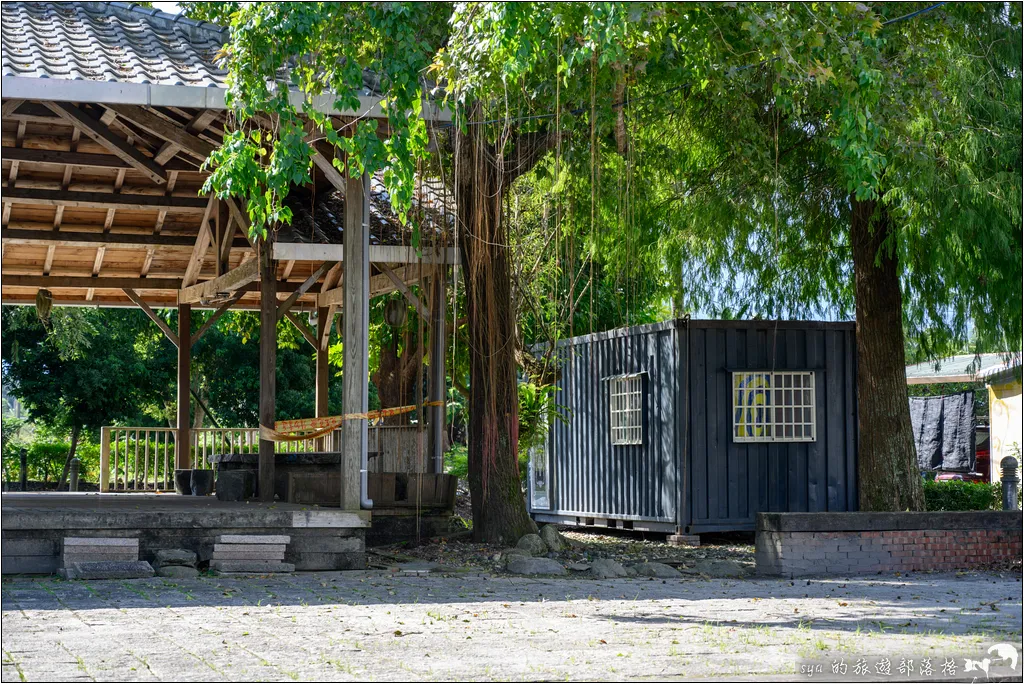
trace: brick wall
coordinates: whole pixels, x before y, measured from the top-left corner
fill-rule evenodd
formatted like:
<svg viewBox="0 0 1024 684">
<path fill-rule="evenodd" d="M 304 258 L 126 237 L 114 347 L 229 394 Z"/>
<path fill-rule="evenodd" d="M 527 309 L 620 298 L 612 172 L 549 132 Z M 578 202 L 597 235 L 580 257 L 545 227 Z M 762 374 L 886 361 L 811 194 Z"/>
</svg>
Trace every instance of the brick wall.
<svg viewBox="0 0 1024 684">
<path fill-rule="evenodd" d="M 835 513 L 759 514 L 757 523 L 756 560 L 758 574 L 789 576 L 825 574 L 872 574 L 880 572 L 945 571 L 1002 566 L 1022 562 L 1022 513 L 982 512 L 960 513 Z"/>
</svg>

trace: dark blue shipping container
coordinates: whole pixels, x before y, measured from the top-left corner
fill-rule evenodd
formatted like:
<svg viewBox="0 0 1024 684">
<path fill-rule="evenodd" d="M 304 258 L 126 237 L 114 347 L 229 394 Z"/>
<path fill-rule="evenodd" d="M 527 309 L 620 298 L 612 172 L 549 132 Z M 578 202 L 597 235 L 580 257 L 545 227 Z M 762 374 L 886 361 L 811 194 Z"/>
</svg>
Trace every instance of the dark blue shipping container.
<svg viewBox="0 0 1024 684">
<path fill-rule="evenodd" d="M 529 482 L 529 509 L 537 521 L 683 533 L 753 530 L 756 512 L 852 511 L 857 509 L 856 349 L 853 323 L 781 321 L 716 321 L 683 319 L 593 334 L 559 342 L 554 353 L 560 371 L 556 401 L 564 418 L 550 421 L 547 443 L 532 452 Z"/>
</svg>

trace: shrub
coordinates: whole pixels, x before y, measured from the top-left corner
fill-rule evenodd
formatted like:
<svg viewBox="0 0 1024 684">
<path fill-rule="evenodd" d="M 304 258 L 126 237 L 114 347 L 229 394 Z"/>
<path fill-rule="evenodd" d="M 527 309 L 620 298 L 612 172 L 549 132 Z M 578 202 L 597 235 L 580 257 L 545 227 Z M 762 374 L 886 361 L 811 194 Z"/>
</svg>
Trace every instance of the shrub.
<svg viewBox="0 0 1024 684">
<path fill-rule="evenodd" d="M 954 480 L 934 481 L 924 481 L 924 492 L 927 511 L 963 511 L 1000 509 L 1002 505 L 1001 489 L 999 484 Z"/>
<path fill-rule="evenodd" d="M 465 445 L 455 444 L 444 454 L 445 473 L 455 476 L 460 479 L 466 479 L 468 476 L 468 449 Z"/>
</svg>

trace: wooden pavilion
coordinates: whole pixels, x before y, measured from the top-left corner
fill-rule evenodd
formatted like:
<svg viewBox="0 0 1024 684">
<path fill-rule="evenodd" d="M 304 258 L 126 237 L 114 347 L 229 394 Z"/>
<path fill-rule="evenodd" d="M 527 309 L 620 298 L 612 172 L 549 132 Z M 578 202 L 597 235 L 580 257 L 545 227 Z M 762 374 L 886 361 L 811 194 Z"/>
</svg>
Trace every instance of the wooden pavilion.
<svg viewBox="0 0 1024 684">
<path fill-rule="evenodd" d="M 386 196 L 370 177 L 346 178 L 333 167 L 333 147 L 316 147 L 314 177 L 310 187 L 296 189 L 296 197 L 315 204 L 328 196 L 343 212 L 326 212 L 334 230 L 283 230 L 266 242 L 250 242 L 246 206 L 201 194 L 207 174 L 199 167 L 220 141 L 227 121 L 225 73 L 213 60 L 227 38 L 227 29 L 127 3 L 53 3 L 5 2 L 2 7 L 3 48 L 2 67 L 2 303 L 34 304 L 42 291 L 57 306 L 140 307 L 178 348 L 177 426 L 174 442 L 174 466 L 190 468 L 190 364 L 192 347 L 224 312 L 233 309 L 260 310 L 260 423 L 274 428 L 276 327 L 279 320 L 289 317 L 316 352 L 316 418 L 327 415 L 327 343 L 336 315 L 344 312 L 343 413 L 365 414 L 368 400 L 368 304 L 371 297 L 399 290 L 429 323 L 431 344 L 428 422 L 429 470 L 440 473 L 444 409 L 445 282 L 457 257 L 442 226 L 417 251 L 389 218 Z M 341 426 L 342 476 L 340 509 L 353 512 L 372 506 L 367 488 L 367 419 L 351 419 Z M 328 97 L 319 103 L 339 127 L 352 116 L 380 116 L 380 94 L 368 76 L 358 111 L 333 111 Z M 274 482 L 274 441 L 259 439 L 259 482 Z M 176 307 L 178 327 L 175 331 L 153 310 Z M 192 312 L 201 308 L 215 312 L 195 331 Z M 428 101 L 423 114 L 430 120 L 445 120 L 446 114 Z M 408 286 L 429 283 L 429 302 L 422 301 Z M 315 330 L 295 315 L 299 309 L 315 313 Z M 273 487 L 263 486 L 258 497 L 273 502 Z M 437 199 L 424 192 L 418 201 L 431 205 Z"/>
</svg>

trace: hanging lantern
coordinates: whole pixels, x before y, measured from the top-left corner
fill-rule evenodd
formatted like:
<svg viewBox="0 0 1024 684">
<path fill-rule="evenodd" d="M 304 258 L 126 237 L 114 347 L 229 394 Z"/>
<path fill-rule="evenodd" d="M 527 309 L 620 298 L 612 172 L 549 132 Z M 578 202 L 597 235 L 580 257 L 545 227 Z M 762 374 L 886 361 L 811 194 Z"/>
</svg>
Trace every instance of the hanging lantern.
<svg viewBox="0 0 1024 684">
<path fill-rule="evenodd" d="M 387 303 L 384 314 L 386 323 L 393 328 L 397 328 L 405 323 L 407 316 L 407 306 L 403 300 L 399 299 L 392 299 Z"/>
<path fill-rule="evenodd" d="M 45 323 L 49 321 L 53 302 L 52 293 L 46 289 L 40 289 L 37 293 L 35 304 L 38 318 L 41 322 Z"/>
</svg>

